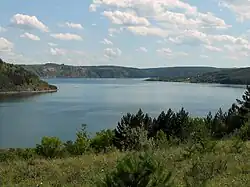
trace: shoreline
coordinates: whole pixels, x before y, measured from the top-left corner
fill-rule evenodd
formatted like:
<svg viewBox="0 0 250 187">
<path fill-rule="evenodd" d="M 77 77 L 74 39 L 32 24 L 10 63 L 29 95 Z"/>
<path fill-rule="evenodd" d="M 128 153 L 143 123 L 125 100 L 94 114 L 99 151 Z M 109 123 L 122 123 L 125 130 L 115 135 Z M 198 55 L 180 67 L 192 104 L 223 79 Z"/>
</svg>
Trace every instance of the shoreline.
<svg viewBox="0 0 250 187">
<path fill-rule="evenodd" d="M 12 91 L 0 92 L 0 95 L 12 95 L 27 94 L 34 94 L 38 93 L 36 94 L 41 93 L 53 93 L 59 91 L 57 89 L 55 90 L 47 90 L 33 91 Z"/>
</svg>

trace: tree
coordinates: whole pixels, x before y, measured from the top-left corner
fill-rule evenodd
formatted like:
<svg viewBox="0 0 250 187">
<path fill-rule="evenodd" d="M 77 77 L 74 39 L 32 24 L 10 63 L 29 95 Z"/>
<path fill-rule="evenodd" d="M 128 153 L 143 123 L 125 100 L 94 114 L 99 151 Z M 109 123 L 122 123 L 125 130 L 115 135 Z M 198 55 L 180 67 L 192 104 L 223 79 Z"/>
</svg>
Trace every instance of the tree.
<svg viewBox="0 0 250 187">
<path fill-rule="evenodd" d="M 243 121 L 242 123 L 246 122 L 247 121 L 248 121 L 250 114 L 250 86 L 248 86 L 247 85 L 246 90 L 243 96 L 242 97 L 243 100 L 241 100 L 237 99 L 238 107 L 239 114 L 241 117 Z"/>
<path fill-rule="evenodd" d="M 129 147 L 129 146 L 125 140 L 129 139 L 128 136 L 130 136 L 131 129 L 140 128 L 141 128 L 148 131 L 149 128 L 151 128 L 152 120 L 146 113 L 146 116 L 140 108 L 136 115 L 133 115 L 129 113 L 127 115 L 123 116 L 120 122 L 118 122 L 118 125 L 115 131 L 114 145 L 118 148 L 120 149 L 124 148 Z"/>
</svg>

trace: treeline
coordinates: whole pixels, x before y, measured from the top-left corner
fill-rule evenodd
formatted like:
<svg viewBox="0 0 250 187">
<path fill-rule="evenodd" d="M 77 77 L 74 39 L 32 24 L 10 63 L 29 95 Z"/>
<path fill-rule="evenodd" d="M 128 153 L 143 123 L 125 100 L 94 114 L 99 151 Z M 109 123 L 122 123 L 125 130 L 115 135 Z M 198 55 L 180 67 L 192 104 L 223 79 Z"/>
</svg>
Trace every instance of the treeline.
<svg viewBox="0 0 250 187">
<path fill-rule="evenodd" d="M 250 84 L 250 68 L 235 68 L 233 69 L 222 69 L 219 71 L 209 72 L 205 72 L 200 74 L 188 76 L 170 77 L 166 76 L 162 76 L 155 78 L 151 78 L 146 81 L 157 81 L 176 82 L 181 82 L 200 83 L 209 83 L 228 84 L 234 84 L 245 85 Z"/>
<path fill-rule="evenodd" d="M 0 92 L 17 91 L 31 91 L 52 90 L 57 90 L 56 86 L 50 85 L 47 82 L 40 80 L 40 78 L 32 72 L 28 71 L 21 66 L 10 64 L 3 62 L 0 58 Z"/>
<path fill-rule="evenodd" d="M 184 76 L 194 76 L 210 72 L 218 71 L 221 69 L 210 67 L 173 67 L 151 68 L 143 69 L 127 67 L 115 66 L 74 66 L 59 64 L 47 63 L 49 64 L 33 65 L 23 65 L 24 68 L 32 72 L 41 77 L 59 77 L 92 78 L 137 78 L 160 77 L 166 77 L 170 78 Z"/>
</svg>

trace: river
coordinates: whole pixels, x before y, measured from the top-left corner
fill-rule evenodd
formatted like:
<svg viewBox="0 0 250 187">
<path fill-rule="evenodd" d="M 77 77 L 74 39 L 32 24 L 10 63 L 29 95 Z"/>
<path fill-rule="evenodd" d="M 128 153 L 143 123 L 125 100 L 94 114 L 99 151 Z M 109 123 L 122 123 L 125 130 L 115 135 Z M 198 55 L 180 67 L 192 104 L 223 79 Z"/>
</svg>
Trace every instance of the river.
<svg viewBox="0 0 250 187">
<path fill-rule="evenodd" d="M 244 92 L 245 87 L 233 87 L 214 84 L 198 84 L 178 83 L 156 82 L 147 82 L 140 79 L 82 79 L 48 79 L 49 84 L 55 84 L 59 89 L 57 93 L 40 94 L 27 97 L 11 97 L 0 100 L 0 148 L 19 147 L 32 147 L 39 143 L 42 136 L 57 136 L 64 140 L 74 140 L 76 130 L 80 128 L 82 123 L 88 125 L 87 130 L 91 133 L 107 128 L 115 128 L 121 117 L 128 112 L 133 113 L 137 112 L 139 108 L 155 117 L 162 111 L 171 108 L 178 111 L 182 107 L 189 111 L 192 116 L 205 116 L 209 111 L 216 112 L 220 106 L 223 110 L 227 110 L 236 99 L 241 97 Z"/>
</svg>

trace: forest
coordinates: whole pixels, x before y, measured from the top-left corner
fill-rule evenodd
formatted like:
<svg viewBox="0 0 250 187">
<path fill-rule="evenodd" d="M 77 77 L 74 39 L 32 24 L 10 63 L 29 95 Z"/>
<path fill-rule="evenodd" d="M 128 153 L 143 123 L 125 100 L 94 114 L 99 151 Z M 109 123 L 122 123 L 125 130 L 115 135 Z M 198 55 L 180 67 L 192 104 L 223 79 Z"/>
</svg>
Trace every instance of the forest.
<svg viewBox="0 0 250 187">
<path fill-rule="evenodd" d="M 195 186 L 250 186 L 250 146 L 249 142 L 250 136 L 250 88 L 248 85 L 242 99 L 238 99 L 225 113 L 220 109 L 214 114 L 208 113 L 207 117 L 192 117 L 183 108 L 179 111 L 169 110 L 160 114 L 157 118 L 152 118 L 140 109 L 136 114 L 127 114 L 122 117 L 115 129 L 106 129 L 91 136 L 86 130 L 86 124 L 76 133 L 76 139 L 63 142 L 57 137 L 43 137 L 40 143 L 33 148 L 19 149 L 11 149 L 0 150 L 0 174 L 3 186 L 84 186 L 117 187 L 123 186 L 148 187 L 162 186 L 167 187 L 182 186 L 186 187 Z"/>
<path fill-rule="evenodd" d="M 0 58 L 0 92 L 6 92 L 15 91 L 19 92 L 24 91 L 36 91 L 53 90 L 57 90 L 57 86 L 50 85 L 46 82 L 41 80 L 38 76 L 31 72 L 26 70 L 26 69 L 21 66 L 16 65 L 3 62 L 2 58 L 1 60 Z"/>
<path fill-rule="evenodd" d="M 165 76 L 154 78 L 150 78 L 146 80 L 148 81 L 156 81 L 175 82 L 180 82 L 199 83 L 209 83 L 228 84 L 236 84 L 243 85 L 250 84 L 250 68 L 234 68 L 232 69 L 222 69 L 218 71 L 202 73 L 196 75 L 186 76 L 181 76 L 173 77 Z"/>
</svg>

